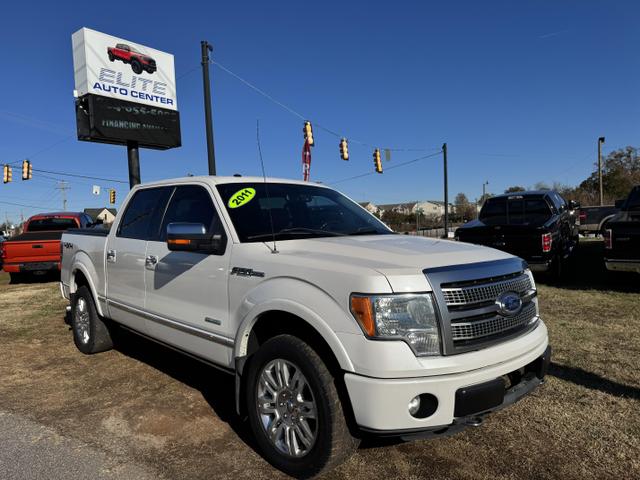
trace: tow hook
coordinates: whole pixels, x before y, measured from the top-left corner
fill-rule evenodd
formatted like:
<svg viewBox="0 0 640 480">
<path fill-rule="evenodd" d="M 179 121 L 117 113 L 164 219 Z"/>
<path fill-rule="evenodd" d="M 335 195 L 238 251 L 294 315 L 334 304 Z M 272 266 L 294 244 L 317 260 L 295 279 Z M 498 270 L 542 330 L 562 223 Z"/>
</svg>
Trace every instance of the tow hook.
<svg viewBox="0 0 640 480">
<path fill-rule="evenodd" d="M 474 417 L 470 417 L 465 420 L 465 425 L 474 427 L 478 427 L 482 425 L 483 421 L 484 420 L 480 417 L 476 416 Z"/>
</svg>

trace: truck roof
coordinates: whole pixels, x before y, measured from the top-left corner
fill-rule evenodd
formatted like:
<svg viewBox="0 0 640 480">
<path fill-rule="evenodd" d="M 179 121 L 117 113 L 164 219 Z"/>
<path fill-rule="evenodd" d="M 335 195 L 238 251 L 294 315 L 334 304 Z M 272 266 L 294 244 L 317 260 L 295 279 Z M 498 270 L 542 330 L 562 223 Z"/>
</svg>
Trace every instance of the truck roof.
<svg viewBox="0 0 640 480">
<path fill-rule="evenodd" d="M 49 212 L 45 213 L 39 213 L 29 217 L 28 221 L 34 219 L 46 218 L 53 217 L 61 217 L 76 218 L 81 216 L 83 214 L 80 212 Z"/>
<path fill-rule="evenodd" d="M 195 181 L 200 181 L 212 184 L 213 185 L 231 183 L 265 183 L 265 178 L 260 176 L 214 176 L 204 175 L 202 176 L 194 176 L 166 179 L 152 182 L 144 183 L 137 187 L 142 188 L 154 185 L 163 185 L 181 183 L 187 183 Z M 328 188 L 327 185 L 317 182 L 305 182 L 301 180 L 297 180 L 271 177 L 266 177 L 266 182 L 269 183 L 282 183 L 306 185 L 313 185 Z"/>
</svg>

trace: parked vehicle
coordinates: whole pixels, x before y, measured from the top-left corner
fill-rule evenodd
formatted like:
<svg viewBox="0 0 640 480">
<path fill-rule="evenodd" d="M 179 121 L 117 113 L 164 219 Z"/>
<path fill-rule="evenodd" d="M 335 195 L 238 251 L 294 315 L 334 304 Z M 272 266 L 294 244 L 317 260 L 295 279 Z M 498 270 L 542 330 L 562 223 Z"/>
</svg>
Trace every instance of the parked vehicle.
<svg viewBox="0 0 640 480">
<path fill-rule="evenodd" d="M 486 200 L 479 214 L 479 218 L 464 225 L 456 230 L 456 238 L 461 241 L 493 247 L 520 257 L 526 260 L 532 271 L 549 272 L 557 277 L 561 276 L 564 261 L 578 244 L 578 232 L 575 215 L 577 204 L 573 202 L 566 202 L 556 191 L 527 191 L 495 196 Z"/>
<path fill-rule="evenodd" d="M 551 358 L 546 327 L 540 318 L 534 278 L 522 260 L 500 251 L 458 242 L 397 235 L 367 211 L 330 187 L 303 182 L 230 177 L 193 177 L 138 186 L 131 190 L 110 231 L 70 230 L 63 235 L 61 291 L 70 302 L 74 343 L 85 354 L 111 349 L 115 326 L 127 328 L 235 375 L 237 413 L 247 417 L 261 452 L 273 465 L 294 476 L 307 477 L 328 470 L 350 456 L 364 435 L 395 436 L 410 440 L 444 435 L 480 424 L 486 415 L 513 403 L 541 384 Z"/>
<path fill-rule="evenodd" d="M 4 236 L 5 235 L 0 234 L 0 268 L 2 267 L 3 263 L 3 244 L 6 240 Z"/>
<path fill-rule="evenodd" d="M 605 247 L 605 265 L 608 270 L 617 271 L 628 271 L 640 273 L 640 185 L 634 188 L 622 205 L 619 213 L 609 221 L 604 233 Z"/>
<path fill-rule="evenodd" d="M 36 275 L 59 270 L 61 253 L 60 239 L 64 231 L 71 228 L 87 227 L 91 225 L 91 218 L 84 213 L 64 212 L 45 213 L 32 216 L 25 222 L 22 234 L 13 237 L 2 244 L 2 269 L 10 274 L 12 282 L 17 282 L 25 275 Z"/>
<path fill-rule="evenodd" d="M 126 64 L 130 64 L 133 72 L 139 75 L 144 71 L 150 74 L 154 73 L 157 69 L 156 62 L 153 58 L 138 51 L 129 45 L 125 44 L 116 44 L 116 47 L 108 47 L 107 52 L 110 61 L 119 60 Z"/>
<path fill-rule="evenodd" d="M 607 223 L 619 212 L 624 200 L 617 200 L 614 205 L 604 206 L 579 206 L 579 232 L 583 234 L 602 234 L 607 227 Z"/>
</svg>

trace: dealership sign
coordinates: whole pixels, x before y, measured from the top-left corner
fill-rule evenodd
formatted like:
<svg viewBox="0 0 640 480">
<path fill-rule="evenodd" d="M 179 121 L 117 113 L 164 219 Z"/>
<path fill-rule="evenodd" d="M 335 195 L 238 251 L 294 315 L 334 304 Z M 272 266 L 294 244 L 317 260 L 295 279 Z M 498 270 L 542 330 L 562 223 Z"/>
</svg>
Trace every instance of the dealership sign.
<svg viewBox="0 0 640 480">
<path fill-rule="evenodd" d="M 88 29 L 83 28 L 72 34 L 75 86 L 77 131 L 79 140 L 160 149 L 174 148 L 181 145 L 180 119 L 177 104 L 173 55 L 122 39 Z"/>
<path fill-rule="evenodd" d="M 82 27 L 72 35 L 74 72 L 76 96 L 81 97 L 87 94 L 93 94 L 177 111 L 174 59 L 173 55 L 122 39 Z"/>
</svg>

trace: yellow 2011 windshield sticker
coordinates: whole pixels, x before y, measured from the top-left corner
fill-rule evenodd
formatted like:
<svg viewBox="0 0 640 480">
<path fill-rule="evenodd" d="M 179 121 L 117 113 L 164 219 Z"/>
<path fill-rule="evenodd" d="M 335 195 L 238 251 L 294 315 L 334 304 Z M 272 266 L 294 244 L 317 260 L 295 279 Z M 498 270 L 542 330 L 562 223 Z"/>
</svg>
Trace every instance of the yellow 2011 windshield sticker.
<svg viewBox="0 0 640 480">
<path fill-rule="evenodd" d="M 238 191 L 232 195 L 228 202 L 228 207 L 233 209 L 243 206 L 254 198 L 256 193 L 255 189 L 251 188 L 245 188 Z"/>
</svg>

